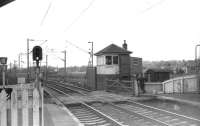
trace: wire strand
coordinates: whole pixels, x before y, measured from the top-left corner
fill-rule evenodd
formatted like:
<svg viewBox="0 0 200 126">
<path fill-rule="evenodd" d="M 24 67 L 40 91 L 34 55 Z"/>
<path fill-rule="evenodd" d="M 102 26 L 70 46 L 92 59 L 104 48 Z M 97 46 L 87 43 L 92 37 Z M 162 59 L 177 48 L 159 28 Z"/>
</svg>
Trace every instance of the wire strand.
<svg viewBox="0 0 200 126">
<path fill-rule="evenodd" d="M 46 11 L 41 21 L 40 26 L 42 26 L 48 14 L 51 7 L 52 2 L 50 2 Z"/>
<path fill-rule="evenodd" d="M 67 40 L 64 42 L 66 42 L 75 47 L 81 51 L 85 53 L 89 54 L 89 51 L 86 50 L 81 48 L 73 43 Z"/>
<path fill-rule="evenodd" d="M 143 13 L 144 13 L 148 11 L 161 4 L 166 0 L 161 0 L 153 4 L 149 7 L 148 7 L 142 11 L 140 12 Z"/>
<path fill-rule="evenodd" d="M 93 4 L 95 0 L 92 0 L 85 9 L 83 9 L 80 13 L 71 23 L 71 24 L 66 27 L 65 32 L 71 28 L 81 17 L 81 16 L 88 11 L 86 10 L 90 10 L 89 9 Z"/>
</svg>

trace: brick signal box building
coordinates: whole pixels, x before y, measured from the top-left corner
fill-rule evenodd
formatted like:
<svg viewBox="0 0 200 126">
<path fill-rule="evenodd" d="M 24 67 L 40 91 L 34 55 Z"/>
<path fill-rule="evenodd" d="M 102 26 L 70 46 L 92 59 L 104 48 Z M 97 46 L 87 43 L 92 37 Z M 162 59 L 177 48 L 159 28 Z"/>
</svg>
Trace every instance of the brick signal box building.
<svg viewBox="0 0 200 126">
<path fill-rule="evenodd" d="M 96 76 L 97 74 L 96 79 L 97 81 L 96 88 L 99 90 L 105 89 L 105 83 L 106 79 L 112 79 L 117 80 L 115 79 L 126 80 L 130 80 L 132 75 L 133 74 L 137 73 L 137 71 L 142 72 L 142 60 L 143 59 L 139 58 L 139 63 L 138 61 L 137 64 L 139 66 L 141 67 L 135 67 L 136 65 L 131 63 L 135 63 L 134 60 L 134 59 L 138 59 L 137 57 L 130 57 L 130 55 L 132 52 L 127 50 L 127 45 L 125 39 L 122 47 L 120 47 L 114 44 L 112 44 L 99 51 L 100 52 L 95 53 L 96 58 L 97 56 Z M 133 67 L 134 68 L 141 69 L 134 72 Z"/>
</svg>

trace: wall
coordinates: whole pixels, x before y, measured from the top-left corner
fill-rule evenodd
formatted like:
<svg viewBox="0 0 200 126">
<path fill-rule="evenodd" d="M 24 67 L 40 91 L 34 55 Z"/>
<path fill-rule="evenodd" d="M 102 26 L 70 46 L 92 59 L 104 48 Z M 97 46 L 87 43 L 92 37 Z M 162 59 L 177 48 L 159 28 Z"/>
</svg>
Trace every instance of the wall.
<svg viewBox="0 0 200 126">
<path fill-rule="evenodd" d="M 108 56 L 112 56 L 112 59 L 114 55 L 115 56 L 119 56 L 115 54 L 104 54 L 106 55 L 97 56 L 97 74 L 102 75 L 103 74 L 104 75 L 108 75 L 119 74 L 119 64 L 115 64 L 113 63 L 113 59 L 112 60 L 112 64 L 110 65 L 106 65 L 106 61 L 105 57 Z"/>
<path fill-rule="evenodd" d="M 163 87 L 161 82 L 146 82 L 145 85 L 145 89 L 146 93 L 153 93 L 154 91 L 159 92 L 163 92 Z"/>
<path fill-rule="evenodd" d="M 129 80 L 130 78 L 130 56 L 127 54 L 123 54 L 125 55 L 122 54 L 120 55 L 119 56 L 119 65 L 120 65 L 119 69 L 120 79 L 122 79 Z"/>
<path fill-rule="evenodd" d="M 114 74 L 119 74 L 119 66 L 117 65 L 100 65 L 102 66 L 97 66 L 97 74 L 105 74 L 109 75 Z"/>
<path fill-rule="evenodd" d="M 96 90 L 97 89 L 96 80 L 96 68 L 95 67 L 91 68 L 93 67 L 88 67 L 87 70 L 86 76 L 86 80 L 87 80 L 85 85 L 84 86 L 84 87 L 89 89 L 92 90 Z"/>
<path fill-rule="evenodd" d="M 157 71 L 149 70 L 145 72 L 145 78 L 147 78 L 148 82 L 162 82 L 169 79 L 170 77 L 170 73 L 169 72 L 165 72 Z"/>
<path fill-rule="evenodd" d="M 195 92 L 199 92 L 199 88 L 200 90 L 199 86 L 200 86 L 199 76 L 193 75 L 189 75 L 187 76 L 179 77 L 171 79 L 162 83 L 163 85 L 163 89 L 164 93 L 180 93 Z"/>
</svg>

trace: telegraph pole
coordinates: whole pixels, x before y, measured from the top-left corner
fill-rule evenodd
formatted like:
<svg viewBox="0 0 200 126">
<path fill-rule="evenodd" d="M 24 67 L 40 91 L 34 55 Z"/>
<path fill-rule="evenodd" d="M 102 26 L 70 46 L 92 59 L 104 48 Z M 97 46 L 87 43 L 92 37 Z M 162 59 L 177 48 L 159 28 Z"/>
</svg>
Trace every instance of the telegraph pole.
<svg viewBox="0 0 200 126">
<path fill-rule="evenodd" d="M 11 70 L 12 68 L 12 63 L 10 61 L 10 73 L 13 71 Z"/>
<path fill-rule="evenodd" d="M 66 73 L 66 50 L 65 50 L 61 52 L 65 53 L 64 54 L 64 59 L 60 59 L 64 61 L 64 79 L 65 81 Z"/>
<path fill-rule="evenodd" d="M 14 65 L 13 68 L 14 74 L 16 78 L 16 67 L 17 69 L 16 63 L 17 61 L 15 59 L 13 65 Z"/>
<path fill-rule="evenodd" d="M 21 58 L 19 53 L 18 60 L 18 64 L 19 66 L 18 66 L 20 70 L 20 62 L 21 62 L 20 59 Z"/>
<path fill-rule="evenodd" d="M 87 42 L 92 44 L 92 46 L 91 50 L 90 55 L 92 62 L 92 68 L 93 66 L 93 42 Z"/>
<path fill-rule="evenodd" d="M 29 39 L 27 39 L 27 81 L 29 84 Z"/>
<path fill-rule="evenodd" d="M 3 82 L 3 88 L 5 88 L 5 73 L 7 66 L 7 57 L 0 57 L 0 62 L 3 68 L 2 73 L 2 82 L 3 80 L 2 84 Z"/>
<path fill-rule="evenodd" d="M 47 81 L 47 77 L 48 67 L 48 55 L 46 55 L 46 74 L 45 75 Z"/>
</svg>

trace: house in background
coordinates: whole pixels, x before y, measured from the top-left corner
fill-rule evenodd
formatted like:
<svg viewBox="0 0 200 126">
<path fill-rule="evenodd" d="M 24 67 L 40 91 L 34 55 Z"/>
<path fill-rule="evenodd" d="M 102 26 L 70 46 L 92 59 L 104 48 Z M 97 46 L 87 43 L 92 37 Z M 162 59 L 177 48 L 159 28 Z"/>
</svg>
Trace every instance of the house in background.
<svg viewBox="0 0 200 126">
<path fill-rule="evenodd" d="M 165 69 L 147 69 L 144 74 L 146 79 L 147 79 L 147 82 L 162 82 L 166 80 L 170 79 L 170 71 Z"/>
</svg>

